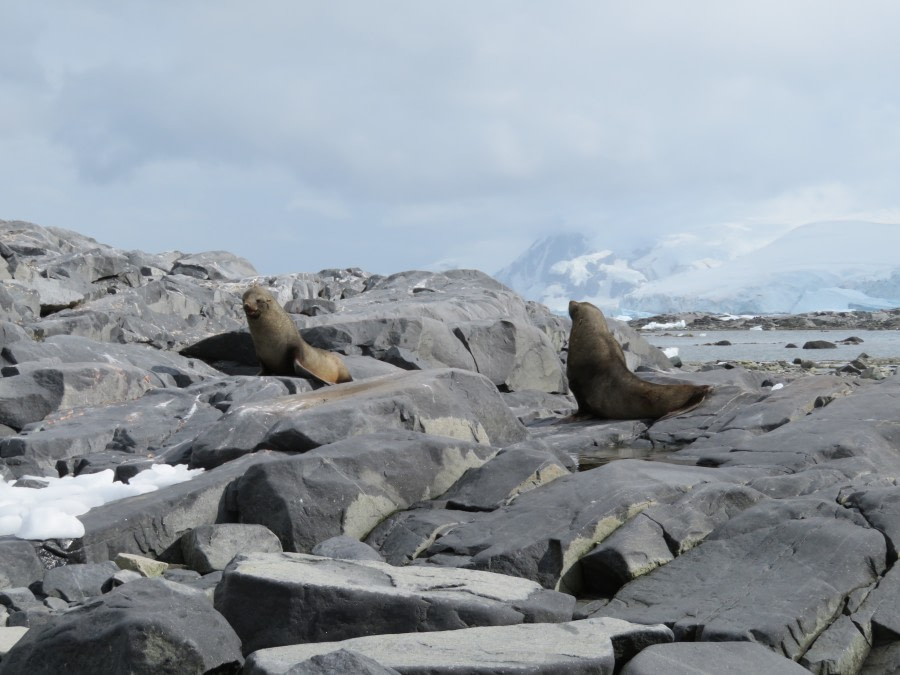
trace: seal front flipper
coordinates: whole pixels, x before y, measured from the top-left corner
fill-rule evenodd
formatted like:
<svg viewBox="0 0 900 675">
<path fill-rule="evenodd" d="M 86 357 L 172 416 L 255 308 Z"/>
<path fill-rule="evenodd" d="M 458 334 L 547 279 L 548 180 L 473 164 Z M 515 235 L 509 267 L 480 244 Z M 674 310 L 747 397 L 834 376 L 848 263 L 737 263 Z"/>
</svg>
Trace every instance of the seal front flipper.
<svg viewBox="0 0 900 675">
<path fill-rule="evenodd" d="M 328 385 L 336 384 L 336 381 L 329 380 L 306 367 L 301 361 L 299 354 L 295 352 L 293 360 L 293 368 L 296 375 L 300 377 L 309 378 L 321 383 Z"/>
</svg>

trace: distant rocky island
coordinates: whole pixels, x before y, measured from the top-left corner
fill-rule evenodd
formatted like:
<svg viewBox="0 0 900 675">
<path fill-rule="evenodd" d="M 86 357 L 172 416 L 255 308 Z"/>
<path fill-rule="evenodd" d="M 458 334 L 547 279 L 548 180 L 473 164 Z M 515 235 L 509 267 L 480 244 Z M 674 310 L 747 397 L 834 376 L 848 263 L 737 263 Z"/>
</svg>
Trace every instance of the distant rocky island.
<svg viewBox="0 0 900 675">
<path fill-rule="evenodd" d="M 699 407 L 657 420 L 576 419 L 565 374 L 570 322 L 477 270 L 407 271 L 383 277 L 348 268 L 265 277 L 231 252 L 157 253 L 118 250 L 74 232 L 16 221 L 0 223 L 0 528 L 0 675 L 16 673 L 585 673 L 883 673 L 900 671 L 900 375 L 830 367 L 827 371 L 772 371 L 741 363 L 706 363 L 682 370 L 626 323 L 607 320 L 631 370 L 646 380 L 712 385 Z M 21 490 L 38 501 L 48 475 L 79 477 L 107 471 L 123 482 L 159 462 L 204 470 L 191 480 L 105 504 L 80 514 L 82 536 L 29 541 L 15 536 Z M 260 376 L 240 297 L 252 282 L 268 287 L 311 345 L 341 354 L 354 381 L 327 387 L 300 377 Z M 897 310 L 753 318 L 753 325 L 793 326 L 896 326 Z M 717 317 L 680 315 L 694 329 L 712 330 Z"/>
<path fill-rule="evenodd" d="M 683 321 L 685 330 L 738 330 L 754 328 L 760 328 L 764 330 L 801 330 L 822 329 L 827 330 L 850 329 L 873 330 L 900 330 L 900 308 L 873 311 L 821 311 L 790 315 L 783 314 L 738 316 L 701 312 L 688 312 L 676 314 L 663 314 L 628 321 L 629 325 L 640 330 L 649 324 L 674 324 Z"/>
</svg>

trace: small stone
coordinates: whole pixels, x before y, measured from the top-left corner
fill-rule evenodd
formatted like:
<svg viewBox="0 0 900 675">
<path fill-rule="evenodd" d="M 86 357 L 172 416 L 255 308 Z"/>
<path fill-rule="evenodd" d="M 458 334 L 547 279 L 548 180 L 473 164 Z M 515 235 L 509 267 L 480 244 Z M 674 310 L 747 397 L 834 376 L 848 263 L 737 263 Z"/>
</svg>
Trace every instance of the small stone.
<svg viewBox="0 0 900 675">
<path fill-rule="evenodd" d="M 163 562 L 135 554 L 123 553 L 118 553 L 115 559 L 115 563 L 123 570 L 129 570 L 134 571 L 144 577 L 156 577 L 162 575 L 169 567 L 168 563 Z"/>
</svg>

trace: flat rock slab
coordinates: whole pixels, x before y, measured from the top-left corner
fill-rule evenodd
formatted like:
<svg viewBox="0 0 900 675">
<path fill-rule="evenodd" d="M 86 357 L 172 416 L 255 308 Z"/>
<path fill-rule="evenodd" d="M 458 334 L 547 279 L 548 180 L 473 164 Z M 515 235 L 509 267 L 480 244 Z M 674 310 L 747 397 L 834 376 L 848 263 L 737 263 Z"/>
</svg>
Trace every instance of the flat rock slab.
<svg viewBox="0 0 900 675">
<path fill-rule="evenodd" d="M 262 449 L 302 452 L 353 436 L 389 430 L 410 430 L 502 447 L 523 440 L 527 435 L 525 428 L 515 417 L 491 382 L 482 375 L 455 369 L 442 369 L 400 373 L 358 382 L 345 383 L 310 392 L 235 407 L 193 443 L 192 466 L 210 467 L 237 456 Z"/>
<path fill-rule="evenodd" d="M 42 625 L 29 630 L 0 662 L 0 674 L 7 675 L 30 673 L 130 673 L 148 675 L 159 673 L 238 673 L 242 662 L 239 639 L 223 617 L 214 610 L 203 594 L 160 579 L 141 579 L 126 584 L 101 597 L 51 619 Z"/>
<path fill-rule="evenodd" d="M 882 534 L 870 528 L 858 514 L 835 505 L 813 499 L 799 500 L 767 500 L 745 510 L 688 552 L 625 585 L 608 604 L 591 616 L 613 616 L 631 621 L 671 625 L 678 640 L 716 641 L 753 640 L 795 659 L 801 657 L 822 630 L 837 618 L 852 591 L 872 584 L 885 569 L 886 547 Z"/>
<path fill-rule="evenodd" d="M 440 496 L 471 468 L 480 466 L 496 454 L 496 449 L 487 445 L 413 432 L 394 431 L 355 437 L 252 468 L 235 485 L 235 501 L 238 521 L 266 526 L 281 540 L 284 550 L 307 553 L 317 544 L 338 535 L 346 535 L 361 539 L 387 517 L 420 501 Z"/>
<path fill-rule="evenodd" d="M 396 567 L 381 562 L 340 560 L 293 553 L 252 553 L 239 555 L 227 567 L 215 594 L 215 606 L 228 620 L 241 638 L 245 654 L 268 647 L 329 640 L 333 641 L 374 634 L 453 630 L 475 626 L 564 621 L 571 619 L 575 603 L 574 597 L 544 589 L 532 581 L 482 572 L 450 568 Z"/>
<path fill-rule="evenodd" d="M 639 625 L 608 619 L 589 619 L 564 623 L 472 628 L 439 632 L 361 637 L 338 642 L 329 642 L 264 649 L 251 654 L 245 665 L 244 675 L 281 675 L 317 656 L 344 649 L 359 653 L 386 667 L 411 675 L 492 675 L 497 674 L 557 675 L 561 673 L 576 675 L 613 675 L 617 660 L 623 662 L 643 646 L 671 642 L 672 634 L 666 627 L 658 625 Z"/>
<path fill-rule="evenodd" d="M 810 675 L 807 669 L 763 646 L 749 642 L 678 642 L 676 643 L 651 645 L 636 656 L 621 670 L 621 675 L 723 675 L 759 675 L 768 673 L 782 675 Z"/>
</svg>

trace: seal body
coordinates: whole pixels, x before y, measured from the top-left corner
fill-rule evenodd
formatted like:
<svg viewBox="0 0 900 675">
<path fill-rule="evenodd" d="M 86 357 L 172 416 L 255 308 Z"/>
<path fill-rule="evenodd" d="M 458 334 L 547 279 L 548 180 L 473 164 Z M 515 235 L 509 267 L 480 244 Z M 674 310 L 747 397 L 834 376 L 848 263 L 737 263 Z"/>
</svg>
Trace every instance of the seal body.
<svg viewBox="0 0 900 675">
<path fill-rule="evenodd" d="M 244 294 L 242 300 L 256 354 L 261 366 L 260 375 L 296 375 L 302 377 L 311 377 L 328 384 L 352 381 L 346 366 L 337 354 L 311 346 L 302 338 L 293 321 L 268 290 L 254 284 Z"/>
<path fill-rule="evenodd" d="M 569 314 L 572 320 L 567 363 L 567 376 L 570 388 L 579 406 L 578 416 L 594 416 L 606 419 L 654 419 L 688 410 L 701 403 L 710 390 L 710 386 L 685 383 L 667 384 L 652 383 L 641 379 L 627 368 L 624 352 L 609 330 L 604 315 L 592 303 L 571 301 L 569 305 Z"/>
</svg>

